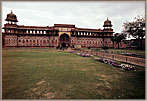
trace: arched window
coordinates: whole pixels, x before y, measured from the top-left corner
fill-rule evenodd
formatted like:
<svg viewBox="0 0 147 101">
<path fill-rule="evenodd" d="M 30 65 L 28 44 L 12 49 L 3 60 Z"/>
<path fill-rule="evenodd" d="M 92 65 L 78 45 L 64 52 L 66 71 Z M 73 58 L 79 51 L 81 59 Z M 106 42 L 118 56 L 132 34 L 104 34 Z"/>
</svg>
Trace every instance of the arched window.
<svg viewBox="0 0 147 101">
<path fill-rule="evenodd" d="M 39 41 L 37 39 L 37 47 L 39 45 Z"/>
<path fill-rule="evenodd" d="M 44 40 L 44 44 L 46 44 L 46 40 Z"/>
<path fill-rule="evenodd" d="M 40 40 L 40 46 L 42 46 L 42 40 Z"/>
<path fill-rule="evenodd" d="M 6 44 L 8 44 L 8 39 L 5 40 Z"/>
<path fill-rule="evenodd" d="M 29 42 L 30 46 L 32 45 L 32 41 L 31 38 Z"/>
<path fill-rule="evenodd" d="M 107 46 L 107 41 L 105 43 Z"/>
</svg>

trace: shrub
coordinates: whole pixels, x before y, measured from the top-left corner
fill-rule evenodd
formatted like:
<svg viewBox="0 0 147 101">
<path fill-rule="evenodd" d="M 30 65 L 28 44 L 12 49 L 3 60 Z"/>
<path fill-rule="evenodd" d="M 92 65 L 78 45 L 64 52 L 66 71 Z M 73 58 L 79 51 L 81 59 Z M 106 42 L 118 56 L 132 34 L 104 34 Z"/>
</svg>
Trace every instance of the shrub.
<svg viewBox="0 0 147 101">
<path fill-rule="evenodd" d="M 110 49 L 106 46 L 103 46 L 102 49 L 105 49 L 103 50 Z"/>
<path fill-rule="evenodd" d="M 70 51 L 70 53 L 76 53 L 76 51 Z"/>
<path fill-rule="evenodd" d="M 94 58 L 95 61 L 98 61 L 98 58 Z"/>
<path fill-rule="evenodd" d="M 95 62 L 96 61 L 102 62 L 106 64 L 110 64 L 115 67 L 120 68 L 122 68 L 124 70 L 129 71 L 133 70 L 136 71 L 134 67 L 135 66 L 133 66 L 126 64 L 122 64 L 118 62 L 114 61 L 110 59 L 98 58 L 94 58 Z"/>
<path fill-rule="evenodd" d="M 104 58 L 99 58 L 98 61 L 103 62 L 104 62 Z"/>
<path fill-rule="evenodd" d="M 91 55 L 89 54 L 82 53 L 78 53 L 76 54 L 84 57 L 91 57 Z"/>
<path fill-rule="evenodd" d="M 141 55 L 134 53 L 133 53 L 122 53 L 120 54 L 130 56 L 137 57 Z"/>
<path fill-rule="evenodd" d="M 88 49 L 91 49 L 91 47 L 88 47 Z"/>
<path fill-rule="evenodd" d="M 103 60 L 105 64 L 108 64 L 108 59 L 105 59 Z"/>
<path fill-rule="evenodd" d="M 135 70 L 134 66 L 133 66 L 126 64 L 121 64 L 122 69 L 127 70 L 125 71 Z"/>
<path fill-rule="evenodd" d="M 80 55 L 82 53 L 77 53 L 77 55 Z"/>
<path fill-rule="evenodd" d="M 138 55 L 135 53 L 126 53 L 125 55 L 137 57 Z"/>
<path fill-rule="evenodd" d="M 110 64 L 115 67 L 121 68 L 120 64 L 121 66 L 121 64 L 117 62 L 115 62 L 115 61 Z"/>
<path fill-rule="evenodd" d="M 61 48 L 60 47 L 59 44 L 56 48 L 57 49 Z"/>
</svg>

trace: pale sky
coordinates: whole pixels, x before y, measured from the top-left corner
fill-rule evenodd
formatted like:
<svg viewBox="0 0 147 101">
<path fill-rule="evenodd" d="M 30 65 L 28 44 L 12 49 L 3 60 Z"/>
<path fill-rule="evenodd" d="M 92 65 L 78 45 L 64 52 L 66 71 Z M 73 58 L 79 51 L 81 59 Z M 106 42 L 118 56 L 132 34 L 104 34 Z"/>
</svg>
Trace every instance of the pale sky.
<svg viewBox="0 0 147 101">
<path fill-rule="evenodd" d="M 100 28 L 103 29 L 103 27 L 104 21 L 108 18 L 112 22 L 113 28 L 115 33 L 120 33 L 122 30 L 122 26 L 124 22 L 128 21 L 132 21 L 135 16 L 140 15 L 145 15 L 145 1 L 10 1 L 2 1 L 2 27 L 6 22 L 3 20 L 5 19 L 7 14 L 11 12 L 11 9 L 16 16 L 17 14 L 18 24 L 18 25 L 37 26 L 52 26 L 55 24 L 75 24 L 76 27 L 83 28 L 91 28 L 96 29 Z"/>
</svg>

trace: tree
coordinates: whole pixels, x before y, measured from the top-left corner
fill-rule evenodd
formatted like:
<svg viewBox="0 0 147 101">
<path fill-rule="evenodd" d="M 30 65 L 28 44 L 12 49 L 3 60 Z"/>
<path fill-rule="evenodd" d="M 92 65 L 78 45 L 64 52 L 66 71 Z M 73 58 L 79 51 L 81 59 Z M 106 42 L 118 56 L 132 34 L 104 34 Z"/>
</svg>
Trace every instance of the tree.
<svg viewBox="0 0 147 101">
<path fill-rule="evenodd" d="M 113 37 L 112 35 L 111 40 L 113 43 L 113 49 L 114 47 L 114 43 L 117 39 L 114 35 Z"/>
<path fill-rule="evenodd" d="M 136 39 L 138 40 L 138 43 L 139 41 L 138 47 L 142 49 L 143 48 L 142 45 L 143 42 L 142 42 L 145 37 L 145 16 L 138 16 L 136 17 L 135 17 L 133 22 L 128 22 L 128 21 L 125 23 L 123 23 L 123 28 L 124 26 L 122 33 L 126 34 L 127 35 L 132 36 Z"/>
<path fill-rule="evenodd" d="M 126 39 L 126 35 L 121 33 L 118 33 L 114 34 L 114 36 L 110 39 L 112 40 L 118 44 L 118 48 L 119 48 L 119 44 L 122 40 Z M 113 44 L 114 44 L 114 43 L 113 42 Z"/>
</svg>

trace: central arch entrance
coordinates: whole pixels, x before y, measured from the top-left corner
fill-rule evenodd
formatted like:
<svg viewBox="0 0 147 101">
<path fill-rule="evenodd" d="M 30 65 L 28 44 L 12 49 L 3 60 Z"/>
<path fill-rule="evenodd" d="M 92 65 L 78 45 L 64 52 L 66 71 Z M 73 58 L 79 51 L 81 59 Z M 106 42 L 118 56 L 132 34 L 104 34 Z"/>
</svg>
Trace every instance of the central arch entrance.
<svg viewBox="0 0 147 101">
<path fill-rule="evenodd" d="M 68 48 L 70 45 L 69 39 L 69 35 L 65 34 L 62 34 L 60 37 L 60 46 L 63 48 Z"/>
</svg>

